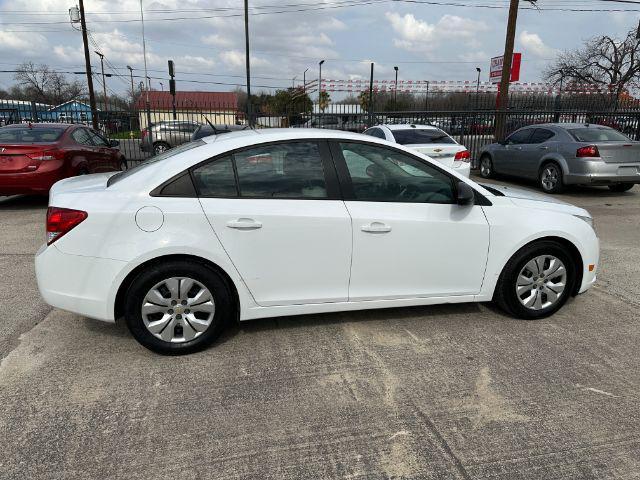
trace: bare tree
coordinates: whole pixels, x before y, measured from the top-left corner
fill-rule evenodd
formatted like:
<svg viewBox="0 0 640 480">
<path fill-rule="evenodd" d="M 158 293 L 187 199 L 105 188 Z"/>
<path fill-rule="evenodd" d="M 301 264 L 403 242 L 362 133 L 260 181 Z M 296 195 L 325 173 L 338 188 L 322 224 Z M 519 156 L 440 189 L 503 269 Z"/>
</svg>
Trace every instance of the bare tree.
<svg viewBox="0 0 640 480">
<path fill-rule="evenodd" d="M 606 35 L 592 38 L 586 41 L 583 47 L 570 51 L 566 51 L 560 54 L 553 64 L 544 71 L 545 78 L 553 83 L 566 82 L 584 83 L 603 87 L 619 98 L 621 93 L 640 78 L 640 39 L 636 38 L 636 30 L 631 30 L 622 41 Z"/>
<path fill-rule="evenodd" d="M 84 88 L 81 82 L 77 81 L 68 81 L 65 75 L 51 70 L 48 65 L 36 65 L 31 62 L 25 62 L 16 68 L 14 79 L 22 89 L 24 96 L 34 101 L 56 105 L 80 97 L 84 92 Z"/>
</svg>

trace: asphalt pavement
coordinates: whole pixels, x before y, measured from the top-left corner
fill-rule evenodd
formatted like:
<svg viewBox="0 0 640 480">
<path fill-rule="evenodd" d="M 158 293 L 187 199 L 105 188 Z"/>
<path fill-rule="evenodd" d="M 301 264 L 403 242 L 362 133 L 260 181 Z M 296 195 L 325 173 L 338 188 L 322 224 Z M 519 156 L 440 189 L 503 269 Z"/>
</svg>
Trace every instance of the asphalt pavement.
<svg viewBox="0 0 640 480">
<path fill-rule="evenodd" d="M 100 323 L 47 307 L 38 296 L 33 273 L 33 255 L 44 238 L 44 201 L 28 197 L 0 200 L 0 297 L 5 327 L 0 333 L 0 479 L 148 479 L 183 478 L 232 479 L 400 478 L 463 479 L 640 479 L 640 349 L 640 241 L 640 186 L 630 192 L 616 195 L 605 189 L 577 189 L 559 197 L 587 208 L 594 215 L 602 246 L 602 264 L 597 285 L 586 294 L 573 299 L 553 318 L 531 322 L 513 320 L 487 304 L 448 305 L 280 318 L 247 322 L 230 330 L 209 350 L 185 357 L 163 357 L 147 351 L 133 340 L 124 326 Z"/>
</svg>

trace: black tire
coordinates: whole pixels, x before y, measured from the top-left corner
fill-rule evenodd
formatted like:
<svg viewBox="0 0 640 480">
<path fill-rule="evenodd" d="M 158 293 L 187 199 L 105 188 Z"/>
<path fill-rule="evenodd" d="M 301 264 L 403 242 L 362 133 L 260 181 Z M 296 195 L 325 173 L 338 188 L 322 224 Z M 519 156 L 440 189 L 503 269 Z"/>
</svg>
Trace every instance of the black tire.
<svg viewBox="0 0 640 480">
<path fill-rule="evenodd" d="M 134 337 L 140 344 L 153 351 L 161 354 L 178 355 L 191 353 L 202 349 L 210 345 L 233 319 L 234 305 L 228 284 L 222 276 L 212 269 L 194 262 L 182 261 L 169 261 L 165 263 L 155 264 L 143 271 L 133 280 L 126 294 L 124 309 L 127 326 Z M 191 340 L 178 343 L 174 343 L 157 338 L 148 330 L 143 321 L 141 308 L 147 294 L 156 284 L 172 277 L 184 277 L 193 279 L 205 286 L 212 294 L 215 304 L 215 312 L 210 326 L 198 336 Z"/>
<path fill-rule="evenodd" d="M 545 193 L 554 194 L 563 192 L 565 188 L 563 177 L 562 168 L 555 162 L 546 162 L 540 169 L 538 177 L 538 182 L 540 187 Z M 556 179 L 555 183 L 551 183 L 545 180 L 548 175 L 552 178 Z"/>
<path fill-rule="evenodd" d="M 162 153 L 165 151 L 170 149 L 172 147 L 167 143 L 162 141 L 158 141 L 153 144 L 153 151 L 154 155 L 157 155 Z"/>
<path fill-rule="evenodd" d="M 128 170 L 128 162 L 125 157 L 121 157 L 120 162 L 120 169 L 121 171 L 125 171 Z"/>
<path fill-rule="evenodd" d="M 505 266 L 500 276 L 495 290 L 494 301 L 507 313 L 517 318 L 527 320 L 534 320 L 544 318 L 553 314 L 562 307 L 574 290 L 576 278 L 576 268 L 572 256 L 564 246 L 554 241 L 541 240 L 524 247 L 514 254 Z M 540 255 L 552 255 L 561 260 L 566 269 L 566 280 L 564 289 L 556 302 L 548 307 L 538 310 L 533 310 L 526 307 L 519 300 L 516 288 L 519 274 L 527 263 Z"/>
<path fill-rule="evenodd" d="M 479 162 L 480 176 L 483 178 L 492 178 L 495 174 L 493 167 L 492 161 L 491 157 L 487 154 L 483 154 L 480 158 Z"/>
<path fill-rule="evenodd" d="M 618 183 L 609 185 L 608 184 L 608 188 L 613 192 L 621 193 L 630 190 L 634 187 L 634 183 Z"/>
</svg>

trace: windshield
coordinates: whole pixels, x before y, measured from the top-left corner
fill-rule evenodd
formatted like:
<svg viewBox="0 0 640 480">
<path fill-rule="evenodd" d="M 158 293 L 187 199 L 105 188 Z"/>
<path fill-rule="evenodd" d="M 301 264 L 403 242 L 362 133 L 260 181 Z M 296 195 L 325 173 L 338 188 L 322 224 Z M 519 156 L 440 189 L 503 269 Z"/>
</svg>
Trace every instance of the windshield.
<svg viewBox="0 0 640 480">
<path fill-rule="evenodd" d="M 161 154 L 151 157 L 137 165 L 125 171 L 120 172 L 110 177 L 107 183 L 107 187 L 108 187 L 131 175 L 152 165 L 184 152 L 203 145 L 206 143 L 202 140 L 194 140 L 196 141 L 189 142 L 173 148 L 166 151 Z"/>
<path fill-rule="evenodd" d="M 570 129 L 569 132 L 574 138 L 576 140 L 580 142 L 605 142 L 616 141 L 627 142 L 631 141 L 627 136 L 613 129 L 606 127 L 584 127 L 586 128 Z"/>
<path fill-rule="evenodd" d="M 407 129 L 405 130 L 393 130 L 392 132 L 396 142 L 402 145 L 419 144 L 427 144 L 431 143 L 436 144 L 455 144 L 455 141 L 444 132 L 438 129 Z"/>
<path fill-rule="evenodd" d="M 13 127 L 0 129 L 0 143 L 11 144 L 20 144 L 47 143 L 55 142 L 61 137 L 65 130 L 62 128 L 42 127 L 32 128 L 26 127 Z"/>
</svg>

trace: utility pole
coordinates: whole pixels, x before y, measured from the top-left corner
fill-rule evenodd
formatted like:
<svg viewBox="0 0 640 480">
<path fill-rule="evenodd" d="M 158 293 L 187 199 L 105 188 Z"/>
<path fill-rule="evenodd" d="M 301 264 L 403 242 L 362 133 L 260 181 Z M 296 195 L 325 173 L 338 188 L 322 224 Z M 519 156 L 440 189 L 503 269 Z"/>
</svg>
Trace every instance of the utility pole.
<svg viewBox="0 0 640 480">
<path fill-rule="evenodd" d="M 85 64 L 89 97 L 90 106 L 92 117 L 92 126 L 96 131 L 98 128 L 98 118 L 92 76 L 92 70 L 89 51 L 85 16 L 83 0 L 79 0 L 80 17 L 85 59 Z"/>
<path fill-rule="evenodd" d="M 398 66 L 394 66 L 395 74 L 394 94 L 394 109 L 397 110 L 397 97 L 398 79 L 398 70 L 399 70 Z"/>
<path fill-rule="evenodd" d="M 249 125 L 251 128 L 254 125 L 253 120 L 253 116 L 251 98 L 250 75 L 250 56 L 249 33 L 248 5 L 248 0 L 244 0 L 244 12 L 245 34 L 245 46 L 246 50 L 245 54 L 246 58 L 246 75 L 247 97 L 247 114 Z"/>
<path fill-rule="evenodd" d="M 297 77 L 298 76 L 294 76 L 292 80 L 292 89 L 295 89 L 295 81 Z"/>
<path fill-rule="evenodd" d="M 106 87 L 106 83 L 104 69 L 104 55 L 97 51 L 93 51 L 100 57 L 101 67 L 101 72 L 103 88 L 103 99 L 104 103 L 105 113 L 108 117 L 108 104 Z"/>
<path fill-rule="evenodd" d="M 134 84 L 133 77 L 133 68 L 130 66 L 128 64 L 126 68 L 130 71 L 131 87 L 131 92 L 132 104 L 133 104 L 135 96 Z"/>
<path fill-rule="evenodd" d="M 498 96 L 498 111 L 496 116 L 495 135 L 497 141 L 502 140 L 505 134 L 506 112 L 508 108 L 509 94 L 509 89 L 515 37 L 519 4 L 519 0 L 510 0 L 510 4 L 505 43 L 505 47 L 503 57 L 502 73 Z"/>
</svg>

